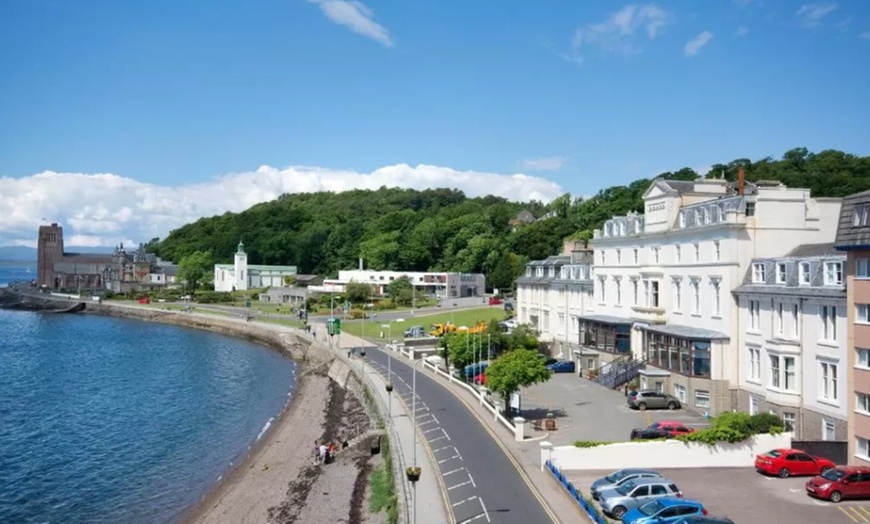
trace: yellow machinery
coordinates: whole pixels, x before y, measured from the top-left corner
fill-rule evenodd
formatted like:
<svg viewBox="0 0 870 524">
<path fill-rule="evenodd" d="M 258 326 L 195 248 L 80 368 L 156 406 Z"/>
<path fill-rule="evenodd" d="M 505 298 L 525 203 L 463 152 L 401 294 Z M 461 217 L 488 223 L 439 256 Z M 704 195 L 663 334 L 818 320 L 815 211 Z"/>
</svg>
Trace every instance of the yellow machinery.
<svg viewBox="0 0 870 524">
<path fill-rule="evenodd" d="M 453 333 L 457 331 L 457 329 L 455 325 L 448 323 L 445 324 L 439 323 L 431 325 L 430 335 L 436 337 L 440 337 L 444 335 L 449 333 Z"/>
</svg>

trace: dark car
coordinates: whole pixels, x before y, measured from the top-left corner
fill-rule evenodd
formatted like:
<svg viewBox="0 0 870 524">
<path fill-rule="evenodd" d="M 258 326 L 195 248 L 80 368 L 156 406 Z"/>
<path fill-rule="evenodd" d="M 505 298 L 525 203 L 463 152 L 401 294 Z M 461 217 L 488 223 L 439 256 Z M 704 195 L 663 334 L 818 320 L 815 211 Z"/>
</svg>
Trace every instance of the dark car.
<svg viewBox="0 0 870 524">
<path fill-rule="evenodd" d="M 514 307 L 513 303 L 509 302 L 504 302 L 503 307 L 505 311 L 513 312 L 514 311 Z"/>
<path fill-rule="evenodd" d="M 658 429 L 647 427 L 649 428 L 639 428 L 633 429 L 630 435 L 630 440 L 641 440 L 664 439 L 669 437 L 669 435 L 663 431 Z"/>
<path fill-rule="evenodd" d="M 695 428 L 690 428 L 679 422 L 673 421 L 660 421 L 652 424 L 646 428 L 639 428 L 632 430 L 630 438 L 634 440 L 652 439 L 674 437 L 695 432 Z"/>
<path fill-rule="evenodd" d="M 864 467 L 846 467 L 840 466 L 824 472 L 808 481 L 805 486 L 808 495 L 837 503 L 844 499 L 865 499 L 870 498 L 870 468 Z"/>
<path fill-rule="evenodd" d="M 677 521 L 673 524 L 735 524 L 734 521 L 726 517 L 702 516 L 689 516 Z"/>
<path fill-rule="evenodd" d="M 652 390 L 642 390 L 638 391 L 631 391 L 627 398 L 628 406 L 634 409 L 643 410 L 650 408 L 666 409 L 673 410 L 681 408 L 681 403 L 679 399 L 671 395 L 665 393 Z"/>
<path fill-rule="evenodd" d="M 571 373 L 575 372 L 575 365 L 574 361 L 570 360 L 560 360 L 546 366 L 551 372 L 556 373 Z"/>
</svg>

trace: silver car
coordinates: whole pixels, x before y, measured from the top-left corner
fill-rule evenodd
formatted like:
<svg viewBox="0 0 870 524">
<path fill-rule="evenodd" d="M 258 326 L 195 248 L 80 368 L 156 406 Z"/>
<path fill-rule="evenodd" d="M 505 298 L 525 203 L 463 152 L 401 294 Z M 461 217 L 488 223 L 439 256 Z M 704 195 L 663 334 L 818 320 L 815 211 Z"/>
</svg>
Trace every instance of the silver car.
<svg viewBox="0 0 870 524">
<path fill-rule="evenodd" d="M 591 495 L 593 499 L 598 500 L 602 491 L 613 489 L 630 480 L 652 478 L 661 478 L 660 473 L 654 470 L 646 469 L 627 468 L 619 470 L 607 476 L 594 481 L 591 486 Z"/>
<path fill-rule="evenodd" d="M 641 479 L 630 480 L 611 490 L 602 491 L 599 500 L 602 510 L 608 515 L 618 520 L 628 511 L 656 499 L 666 497 L 681 497 L 682 493 L 671 480 L 662 478 Z"/>
</svg>

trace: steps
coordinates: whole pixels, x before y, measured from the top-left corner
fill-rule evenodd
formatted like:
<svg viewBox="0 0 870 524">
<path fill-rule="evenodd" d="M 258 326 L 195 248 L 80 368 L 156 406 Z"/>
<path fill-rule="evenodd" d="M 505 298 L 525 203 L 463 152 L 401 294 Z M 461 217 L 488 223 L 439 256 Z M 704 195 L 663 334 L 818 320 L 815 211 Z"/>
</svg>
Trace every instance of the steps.
<svg viewBox="0 0 870 524">
<path fill-rule="evenodd" d="M 618 388 L 623 385 L 637 378 L 641 369 L 645 369 L 646 363 L 645 361 L 633 359 L 627 356 L 622 356 L 604 365 L 599 369 L 599 373 L 595 381 L 599 384 L 612 389 Z"/>
</svg>

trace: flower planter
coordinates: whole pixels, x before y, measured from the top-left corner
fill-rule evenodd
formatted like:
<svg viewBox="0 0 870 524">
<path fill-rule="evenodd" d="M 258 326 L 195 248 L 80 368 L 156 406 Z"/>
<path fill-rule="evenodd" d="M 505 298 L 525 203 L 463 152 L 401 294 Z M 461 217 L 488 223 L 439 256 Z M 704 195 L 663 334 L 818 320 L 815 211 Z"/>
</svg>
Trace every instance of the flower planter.
<svg viewBox="0 0 870 524">
<path fill-rule="evenodd" d="M 393 384 L 389 383 L 390 384 L 386 384 L 385 388 L 388 393 L 392 392 L 394 388 Z"/>
<path fill-rule="evenodd" d="M 421 468 L 417 467 L 410 467 L 406 469 L 406 473 L 407 477 L 410 482 L 417 482 L 420 478 L 421 472 Z"/>
</svg>

